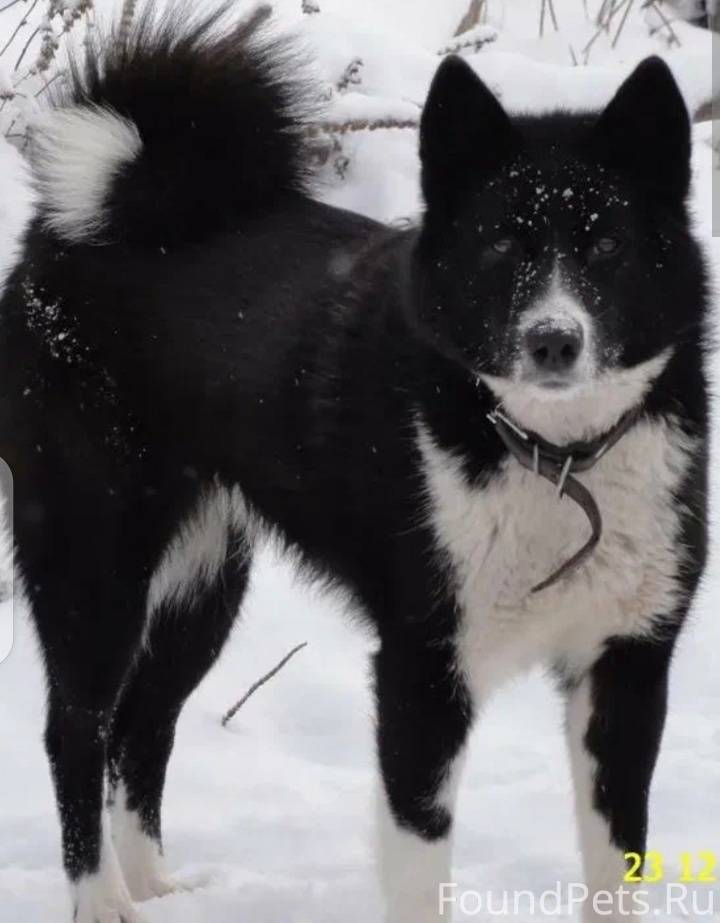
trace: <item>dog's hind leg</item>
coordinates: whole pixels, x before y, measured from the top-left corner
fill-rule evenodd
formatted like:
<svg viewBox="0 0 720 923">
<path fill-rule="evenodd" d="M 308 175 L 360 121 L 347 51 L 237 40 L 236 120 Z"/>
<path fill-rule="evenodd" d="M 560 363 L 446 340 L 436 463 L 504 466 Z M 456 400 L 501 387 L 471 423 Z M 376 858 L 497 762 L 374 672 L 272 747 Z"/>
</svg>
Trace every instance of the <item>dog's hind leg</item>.
<svg viewBox="0 0 720 923">
<path fill-rule="evenodd" d="M 137 902 L 165 895 L 182 888 L 170 877 L 163 858 L 161 808 L 167 767 L 173 746 L 176 723 L 185 702 L 215 662 L 230 633 L 247 587 L 251 560 L 251 549 L 247 534 L 236 520 L 237 507 L 228 503 L 228 493 L 207 497 L 203 508 L 172 548 L 164 564 L 184 579 L 180 588 L 160 576 L 165 596 L 152 598 L 151 622 L 145 644 L 117 707 L 109 748 L 112 829 L 114 842 L 131 896 Z M 205 555 L 203 567 L 198 569 L 198 553 Z"/>
<path fill-rule="evenodd" d="M 43 652 L 48 676 L 48 713 L 45 739 L 61 822 L 64 865 L 71 884 L 75 923 L 140 923 L 133 908 L 104 819 L 104 790 L 107 734 L 117 696 L 142 637 L 145 616 L 143 604 L 148 584 L 137 554 L 142 539 L 134 533 L 120 551 L 113 541 L 117 524 L 98 516 L 79 500 L 73 510 L 53 508 L 50 502 L 44 505 L 43 535 L 35 541 L 22 534 L 18 555 Z M 15 520 L 21 520 L 30 507 L 23 503 Z M 24 531 L 22 520 L 16 534 Z"/>
</svg>

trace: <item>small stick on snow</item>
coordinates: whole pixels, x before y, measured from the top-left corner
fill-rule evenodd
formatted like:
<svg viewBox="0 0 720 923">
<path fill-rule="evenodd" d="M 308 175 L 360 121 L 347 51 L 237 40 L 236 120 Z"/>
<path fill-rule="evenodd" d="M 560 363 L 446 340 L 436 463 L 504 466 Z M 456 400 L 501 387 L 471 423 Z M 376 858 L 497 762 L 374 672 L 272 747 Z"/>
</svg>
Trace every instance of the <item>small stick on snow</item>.
<svg viewBox="0 0 720 923">
<path fill-rule="evenodd" d="M 469 7 L 454 33 L 455 38 L 469 31 L 479 24 L 485 3 L 485 0 L 471 0 Z"/>
<path fill-rule="evenodd" d="M 350 120 L 343 122 L 322 122 L 309 126 L 306 132 L 306 137 L 313 138 L 323 134 L 345 134 L 350 132 L 383 130 L 384 129 L 417 129 L 419 124 L 418 120 L 388 118 L 372 119 L 361 119 Z"/>
<path fill-rule="evenodd" d="M 293 657 L 303 649 L 308 646 L 308 641 L 297 646 L 284 657 L 281 662 L 268 673 L 252 685 L 245 695 L 226 713 L 222 719 L 222 726 L 225 727 L 249 699 L 261 688 L 276 676 L 287 664 Z"/>
</svg>

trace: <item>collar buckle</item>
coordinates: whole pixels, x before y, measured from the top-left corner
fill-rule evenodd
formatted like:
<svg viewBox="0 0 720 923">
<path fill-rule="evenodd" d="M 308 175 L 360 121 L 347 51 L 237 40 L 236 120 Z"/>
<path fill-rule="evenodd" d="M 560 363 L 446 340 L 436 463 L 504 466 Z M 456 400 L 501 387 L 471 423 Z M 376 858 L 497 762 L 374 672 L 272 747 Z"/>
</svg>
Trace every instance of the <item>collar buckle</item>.
<svg viewBox="0 0 720 923">
<path fill-rule="evenodd" d="M 585 512 L 593 532 L 585 545 L 546 579 L 532 588 L 534 594 L 554 584 L 583 563 L 597 547 L 602 535 L 602 518 L 596 502 L 589 490 L 575 477 L 575 473 L 589 470 L 622 438 L 638 419 L 641 409 L 637 407 L 625 414 L 605 436 L 601 443 L 575 443 L 566 447 L 554 445 L 535 433 L 524 430 L 497 407 L 487 414 L 487 418 L 494 427 L 508 451 L 522 466 L 549 481 L 556 487 L 558 497 L 568 496 Z"/>
</svg>

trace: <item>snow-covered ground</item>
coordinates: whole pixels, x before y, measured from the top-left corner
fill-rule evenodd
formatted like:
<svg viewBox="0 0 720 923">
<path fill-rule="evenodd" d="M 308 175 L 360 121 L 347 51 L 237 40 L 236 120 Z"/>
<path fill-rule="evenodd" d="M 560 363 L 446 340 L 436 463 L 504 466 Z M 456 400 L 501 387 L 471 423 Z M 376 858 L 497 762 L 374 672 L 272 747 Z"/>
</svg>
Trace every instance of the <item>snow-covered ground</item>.
<svg viewBox="0 0 720 923">
<path fill-rule="evenodd" d="M 238 923 L 367 923 L 381 918 L 372 861 L 373 725 L 366 659 L 374 641 L 343 618 L 341 604 L 293 583 L 290 569 L 267 554 L 259 563 L 245 614 L 221 661 L 189 704 L 183 717 L 169 779 L 165 813 L 166 847 L 171 866 L 196 890 L 145 905 L 149 923 Z M 508 687 L 488 708 L 477 731 L 461 799 L 457 835 L 457 879 L 474 890 L 530 889 L 539 892 L 580 879 L 559 702 L 541 675 L 533 675 Z M 59 853 L 58 829 L 41 741 L 43 693 L 39 659 L 21 602 L 16 604 L 14 648 L 0 670 L 0 923 L 66 923 L 69 918 Z M 676 662 L 669 725 L 654 792 L 651 846 L 665 854 L 674 878 L 682 852 L 720 851 L 720 564 L 717 551 Z M 335 83 L 353 57 L 363 58 L 360 84 L 351 86 L 352 98 L 334 101 L 340 112 L 364 115 L 411 113 L 421 103 L 440 48 L 448 45 L 468 3 L 462 0 L 319 0 L 323 12 L 301 23 L 307 42 L 316 49 L 324 78 Z M 571 68 L 570 43 L 579 51 L 594 31 L 584 18 L 581 0 L 554 0 L 564 34 L 537 40 L 537 1 L 490 0 L 491 22 L 501 36 L 471 59 L 513 107 L 532 108 L 563 102 L 580 106 L 602 103 L 638 58 L 654 50 L 667 51 L 662 37 L 649 38 L 642 17 L 633 17 L 614 52 L 606 36 L 597 40 L 589 68 Z M 354 135 L 345 141 L 346 177 L 341 181 L 328 164 L 324 194 L 328 199 L 389 220 L 415 214 L 418 204 L 414 131 L 394 129 Z M 701 99 L 710 76 L 710 37 L 679 24 L 684 47 L 667 52 L 691 102 Z M 696 128 L 695 203 L 698 230 L 714 263 L 720 262 L 720 244 L 711 238 L 712 153 L 710 124 Z M 310 643 L 279 676 L 249 701 L 227 730 L 219 718 L 256 678 L 302 640 Z M 280 0 L 287 21 L 295 19 L 301 0 Z M 713 470 L 714 509 L 720 513 L 720 463 Z M 15 193 L 2 181 L 0 223 Z M 720 892 L 716 887 L 715 919 L 720 921 Z M 715 549 L 720 548 L 720 522 L 715 521 Z M 658 921 L 688 919 L 660 912 Z M 9 603 L 0 616 L 7 624 Z M 486 923 L 491 916 L 467 917 Z"/>
</svg>

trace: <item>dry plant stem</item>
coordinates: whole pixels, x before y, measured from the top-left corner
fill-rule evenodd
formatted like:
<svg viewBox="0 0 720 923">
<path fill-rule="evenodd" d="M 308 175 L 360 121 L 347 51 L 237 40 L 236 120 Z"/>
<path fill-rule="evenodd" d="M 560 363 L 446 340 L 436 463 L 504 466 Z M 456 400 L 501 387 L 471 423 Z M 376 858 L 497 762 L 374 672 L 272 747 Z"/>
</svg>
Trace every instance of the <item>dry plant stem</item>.
<svg viewBox="0 0 720 923">
<path fill-rule="evenodd" d="M 405 120 L 389 118 L 390 119 L 356 119 L 345 122 L 323 122 L 308 127 L 306 133 L 308 138 L 313 138 L 323 134 L 346 134 L 352 132 L 367 130 L 372 131 L 384 129 L 416 129 L 420 123 L 416 120 Z"/>
<path fill-rule="evenodd" d="M 11 2 L 1 7 L 0 8 L 0 14 L 22 2 L 27 2 L 27 0 L 11 0 Z"/>
<path fill-rule="evenodd" d="M 62 70 L 54 74 L 35 94 L 35 98 L 39 97 L 44 93 L 57 81 L 64 78 L 66 75 L 66 71 Z"/>
<path fill-rule="evenodd" d="M 662 4 L 654 1 L 646 4 L 644 8 L 649 8 L 654 10 L 662 21 L 663 25 L 661 28 L 666 28 L 670 35 L 670 42 L 675 42 L 678 47 L 682 47 L 682 43 L 673 26 L 671 21 L 667 16 L 662 8 Z M 659 29 L 655 31 L 660 31 Z"/>
<path fill-rule="evenodd" d="M 222 720 L 222 726 L 225 727 L 249 699 L 261 688 L 276 676 L 296 654 L 308 646 L 308 642 L 304 642 L 296 647 L 280 661 L 280 663 L 264 676 L 252 685 L 245 695 L 225 714 Z"/>
<path fill-rule="evenodd" d="M 618 42 L 626 24 L 630 13 L 636 0 L 626 0 L 624 14 L 612 43 L 613 49 L 617 47 Z"/>
<path fill-rule="evenodd" d="M 23 27 L 27 25 L 28 19 L 37 6 L 40 0 L 33 0 L 31 7 L 24 13 L 20 22 L 6 43 L 0 51 L 0 57 L 10 48 Z"/>
<path fill-rule="evenodd" d="M 24 46 L 14 66 L 14 71 L 17 71 L 33 41 L 40 33 L 42 31 L 39 25 L 31 34 Z"/>
<path fill-rule="evenodd" d="M 582 52 L 585 64 L 588 63 L 590 52 L 597 39 L 605 32 L 609 33 L 612 22 L 616 14 L 622 10 L 628 0 L 609 0 L 606 19 L 599 21 L 597 30 L 585 47 Z"/>
<path fill-rule="evenodd" d="M 440 49 L 437 53 L 441 57 L 471 49 L 476 53 L 487 44 L 491 44 L 497 40 L 495 35 L 491 35 L 483 38 L 469 39 L 459 41 L 444 48 Z"/>
<path fill-rule="evenodd" d="M 559 27 L 554 5 L 554 0 L 541 0 L 540 24 L 539 33 L 541 38 L 544 36 L 546 15 L 549 11 L 553 24 L 554 30 L 558 33 Z"/>
<path fill-rule="evenodd" d="M 454 37 L 457 37 L 472 29 L 479 24 L 483 10 L 483 8 L 486 4 L 486 0 L 471 0 L 469 7 L 459 25 L 454 33 Z"/>
<path fill-rule="evenodd" d="M 555 0 L 548 0 L 548 5 L 554 28 L 555 32 L 559 32 L 559 26 L 555 8 L 554 4 Z"/>
</svg>

